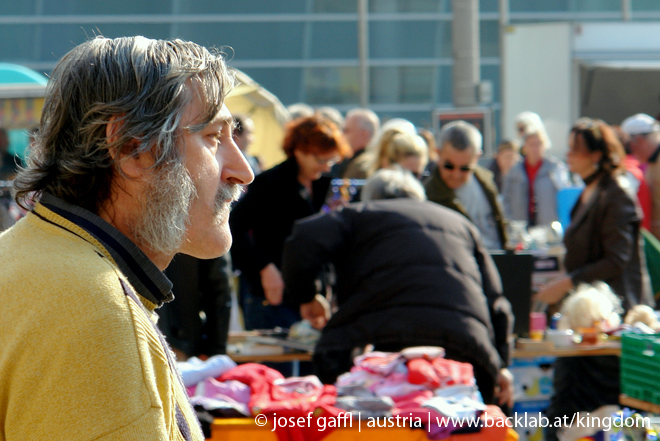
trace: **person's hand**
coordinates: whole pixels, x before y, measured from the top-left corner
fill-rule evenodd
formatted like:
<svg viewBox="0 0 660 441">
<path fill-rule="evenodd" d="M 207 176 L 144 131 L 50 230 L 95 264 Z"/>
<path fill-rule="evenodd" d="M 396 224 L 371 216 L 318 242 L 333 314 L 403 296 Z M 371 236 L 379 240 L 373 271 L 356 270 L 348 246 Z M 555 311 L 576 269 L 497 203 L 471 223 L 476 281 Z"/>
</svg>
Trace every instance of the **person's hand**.
<svg viewBox="0 0 660 441">
<path fill-rule="evenodd" d="M 508 405 L 509 408 L 512 408 L 514 403 L 514 395 L 513 376 L 511 372 L 506 368 L 502 368 L 498 374 L 497 379 L 496 378 L 497 383 L 495 393 L 496 398 L 498 398 L 498 405 Z"/>
<path fill-rule="evenodd" d="M 265 296 L 269 304 L 274 305 L 279 305 L 282 301 L 283 296 L 284 284 L 281 273 L 273 263 L 270 263 L 260 271 L 261 281 Z"/>
<path fill-rule="evenodd" d="M 315 299 L 310 302 L 300 305 L 300 313 L 302 318 L 309 321 L 315 329 L 322 329 L 327 323 L 330 317 L 330 306 L 326 298 L 319 294 L 316 294 Z"/>
<path fill-rule="evenodd" d="M 573 284 L 571 278 L 567 276 L 561 278 L 550 283 L 534 296 L 534 300 L 549 304 L 554 304 L 558 302 L 573 288 Z"/>
<path fill-rule="evenodd" d="M 334 210 L 338 208 L 339 207 L 345 207 L 349 205 L 349 202 L 345 200 L 342 198 L 337 198 L 333 199 L 330 199 L 326 204 L 330 210 Z"/>
</svg>

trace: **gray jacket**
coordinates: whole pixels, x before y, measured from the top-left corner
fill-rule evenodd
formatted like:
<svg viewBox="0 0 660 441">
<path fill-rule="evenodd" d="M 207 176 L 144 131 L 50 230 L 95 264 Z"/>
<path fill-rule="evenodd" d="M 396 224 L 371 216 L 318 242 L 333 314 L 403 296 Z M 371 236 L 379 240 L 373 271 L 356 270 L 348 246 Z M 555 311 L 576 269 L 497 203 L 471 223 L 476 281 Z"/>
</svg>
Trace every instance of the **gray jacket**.
<svg viewBox="0 0 660 441">
<path fill-rule="evenodd" d="M 557 191 L 570 185 L 567 169 L 563 162 L 554 157 L 546 156 L 535 178 L 534 187 L 537 213 L 536 220 L 536 225 L 546 225 L 558 220 L 557 207 Z M 506 218 L 510 220 L 521 220 L 529 222 L 529 184 L 524 161 L 520 161 L 509 172 L 505 177 L 502 191 L 503 203 Z"/>
</svg>

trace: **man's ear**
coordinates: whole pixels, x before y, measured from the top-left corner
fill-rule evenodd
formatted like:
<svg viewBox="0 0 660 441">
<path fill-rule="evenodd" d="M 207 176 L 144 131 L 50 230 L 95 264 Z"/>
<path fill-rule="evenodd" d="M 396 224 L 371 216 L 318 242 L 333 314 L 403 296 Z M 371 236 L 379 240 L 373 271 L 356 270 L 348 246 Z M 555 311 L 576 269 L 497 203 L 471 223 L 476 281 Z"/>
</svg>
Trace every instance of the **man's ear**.
<svg viewBox="0 0 660 441">
<path fill-rule="evenodd" d="M 107 145 L 111 145 L 118 141 L 119 136 L 119 132 L 123 124 L 118 115 L 114 115 L 110 117 L 110 118 L 106 126 L 106 141 Z M 109 153 L 111 157 L 115 160 L 119 160 L 120 152 L 116 149 L 110 149 Z"/>
<path fill-rule="evenodd" d="M 137 155 L 134 152 L 139 148 L 139 141 L 136 139 L 132 139 L 124 145 L 115 148 L 111 148 L 109 152 L 110 155 L 125 176 L 129 178 L 136 179 L 144 178 L 148 173 L 154 162 L 153 158 L 150 152 L 141 153 Z M 119 137 L 119 132 L 123 123 L 118 116 L 112 116 L 106 126 L 106 140 L 109 146 L 117 141 Z"/>
</svg>

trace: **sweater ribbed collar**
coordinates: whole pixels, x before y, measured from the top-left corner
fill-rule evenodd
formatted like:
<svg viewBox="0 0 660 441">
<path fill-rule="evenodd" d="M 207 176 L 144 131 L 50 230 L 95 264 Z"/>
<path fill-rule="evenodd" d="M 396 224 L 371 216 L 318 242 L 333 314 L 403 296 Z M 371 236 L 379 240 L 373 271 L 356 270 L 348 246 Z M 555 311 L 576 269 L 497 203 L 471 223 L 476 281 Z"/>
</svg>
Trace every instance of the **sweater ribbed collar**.
<svg viewBox="0 0 660 441">
<path fill-rule="evenodd" d="M 40 200 L 40 205 L 81 228 L 95 238 L 106 250 L 110 254 L 120 270 L 139 294 L 151 302 L 158 306 L 173 299 L 172 289 L 173 285 L 160 269 L 129 239 L 114 227 L 98 216 L 87 210 L 64 201 L 48 193 L 44 193 Z M 66 225 L 57 224 L 63 228 L 69 230 Z"/>
</svg>

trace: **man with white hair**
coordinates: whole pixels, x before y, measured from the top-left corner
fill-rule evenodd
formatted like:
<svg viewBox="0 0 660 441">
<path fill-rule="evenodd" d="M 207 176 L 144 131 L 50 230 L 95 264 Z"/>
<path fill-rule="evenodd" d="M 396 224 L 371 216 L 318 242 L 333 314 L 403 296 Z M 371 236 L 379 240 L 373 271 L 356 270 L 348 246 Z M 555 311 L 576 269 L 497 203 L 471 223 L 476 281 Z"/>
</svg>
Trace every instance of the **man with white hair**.
<svg viewBox="0 0 660 441">
<path fill-rule="evenodd" d="M 660 162 L 658 158 L 660 155 L 660 123 L 649 115 L 640 113 L 627 118 L 621 123 L 621 130 L 630 136 L 629 147 L 634 156 L 642 163 L 647 165 L 645 173 L 645 179 L 651 191 L 652 199 L 651 231 L 656 238 L 660 238 Z"/>
<path fill-rule="evenodd" d="M 285 246 L 283 256 L 283 275 L 291 301 L 301 305 L 301 315 L 323 331 L 315 349 L 313 361 L 319 377 L 324 383 L 331 384 L 352 366 L 352 350 L 373 344 L 376 350 L 396 352 L 411 346 L 443 346 L 447 358 L 472 364 L 477 384 L 485 401 L 511 404 L 511 376 L 506 367 L 509 361 L 508 337 L 513 321 L 509 302 L 503 297 L 499 275 L 473 224 L 454 211 L 426 201 L 421 183 L 409 172 L 398 169 L 381 169 L 369 178 L 363 189 L 363 203 L 353 204 L 323 215 L 303 219 L 296 224 Z M 338 311 L 328 320 L 326 300 L 316 294 L 315 278 L 325 263 L 333 263 L 336 271 L 336 296 Z"/>
<path fill-rule="evenodd" d="M 364 171 L 357 167 L 355 162 L 365 151 L 365 149 L 370 143 L 380 128 L 380 119 L 374 112 L 369 109 L 361 108 L 356 108 L 349 111 L 346 115 L 343 128 L 344 134 L 353 152 L 353 156 L 336 165 L 332 172 L 333 176 L 348 179 L 365 179 Z"/>
<path fill-rule="evenodd" d="M 482 153 L 482 135 L 475 126 L 464 121 L 455 121 L 442 128 L 438 153 L 438 166 L 424 184 L 429 200 L 457 211 L 472 221 L 482 234 L 484 243 L 488 249 L 504 249 L 507 241 L 503 212 L 499 202 L 497 188 L 494 182 L 492 172 L 478 165 L 477 162 Z"/>
<path fill-rule="evenodd" d="M 155 324 L 155 308 L 172 299 L 171 284 L 162 272 L 177 252 L 208 260 L 226 253 L 232 243 L 228 223 L 230 205 L 254 176 L 232 137 L 233 118 L 223 102 L 234 83 L 222 57 L 196 44 L 179 40 L 167 41 L 133 37 L 113 39 L 97 37 L 72 49 L 54 69 L 47 91 L 39 132 L 32 146 L 27 168 L 20 171 L 14 182 L 17 201 L 32 212 L 0 236 L 0 324 L 0 373 L 0 439 L 6 441 L 31 439 L 160 440 L 200 440 L 204 438 L 176 368 L 175 360 Z"/>
</svg>

